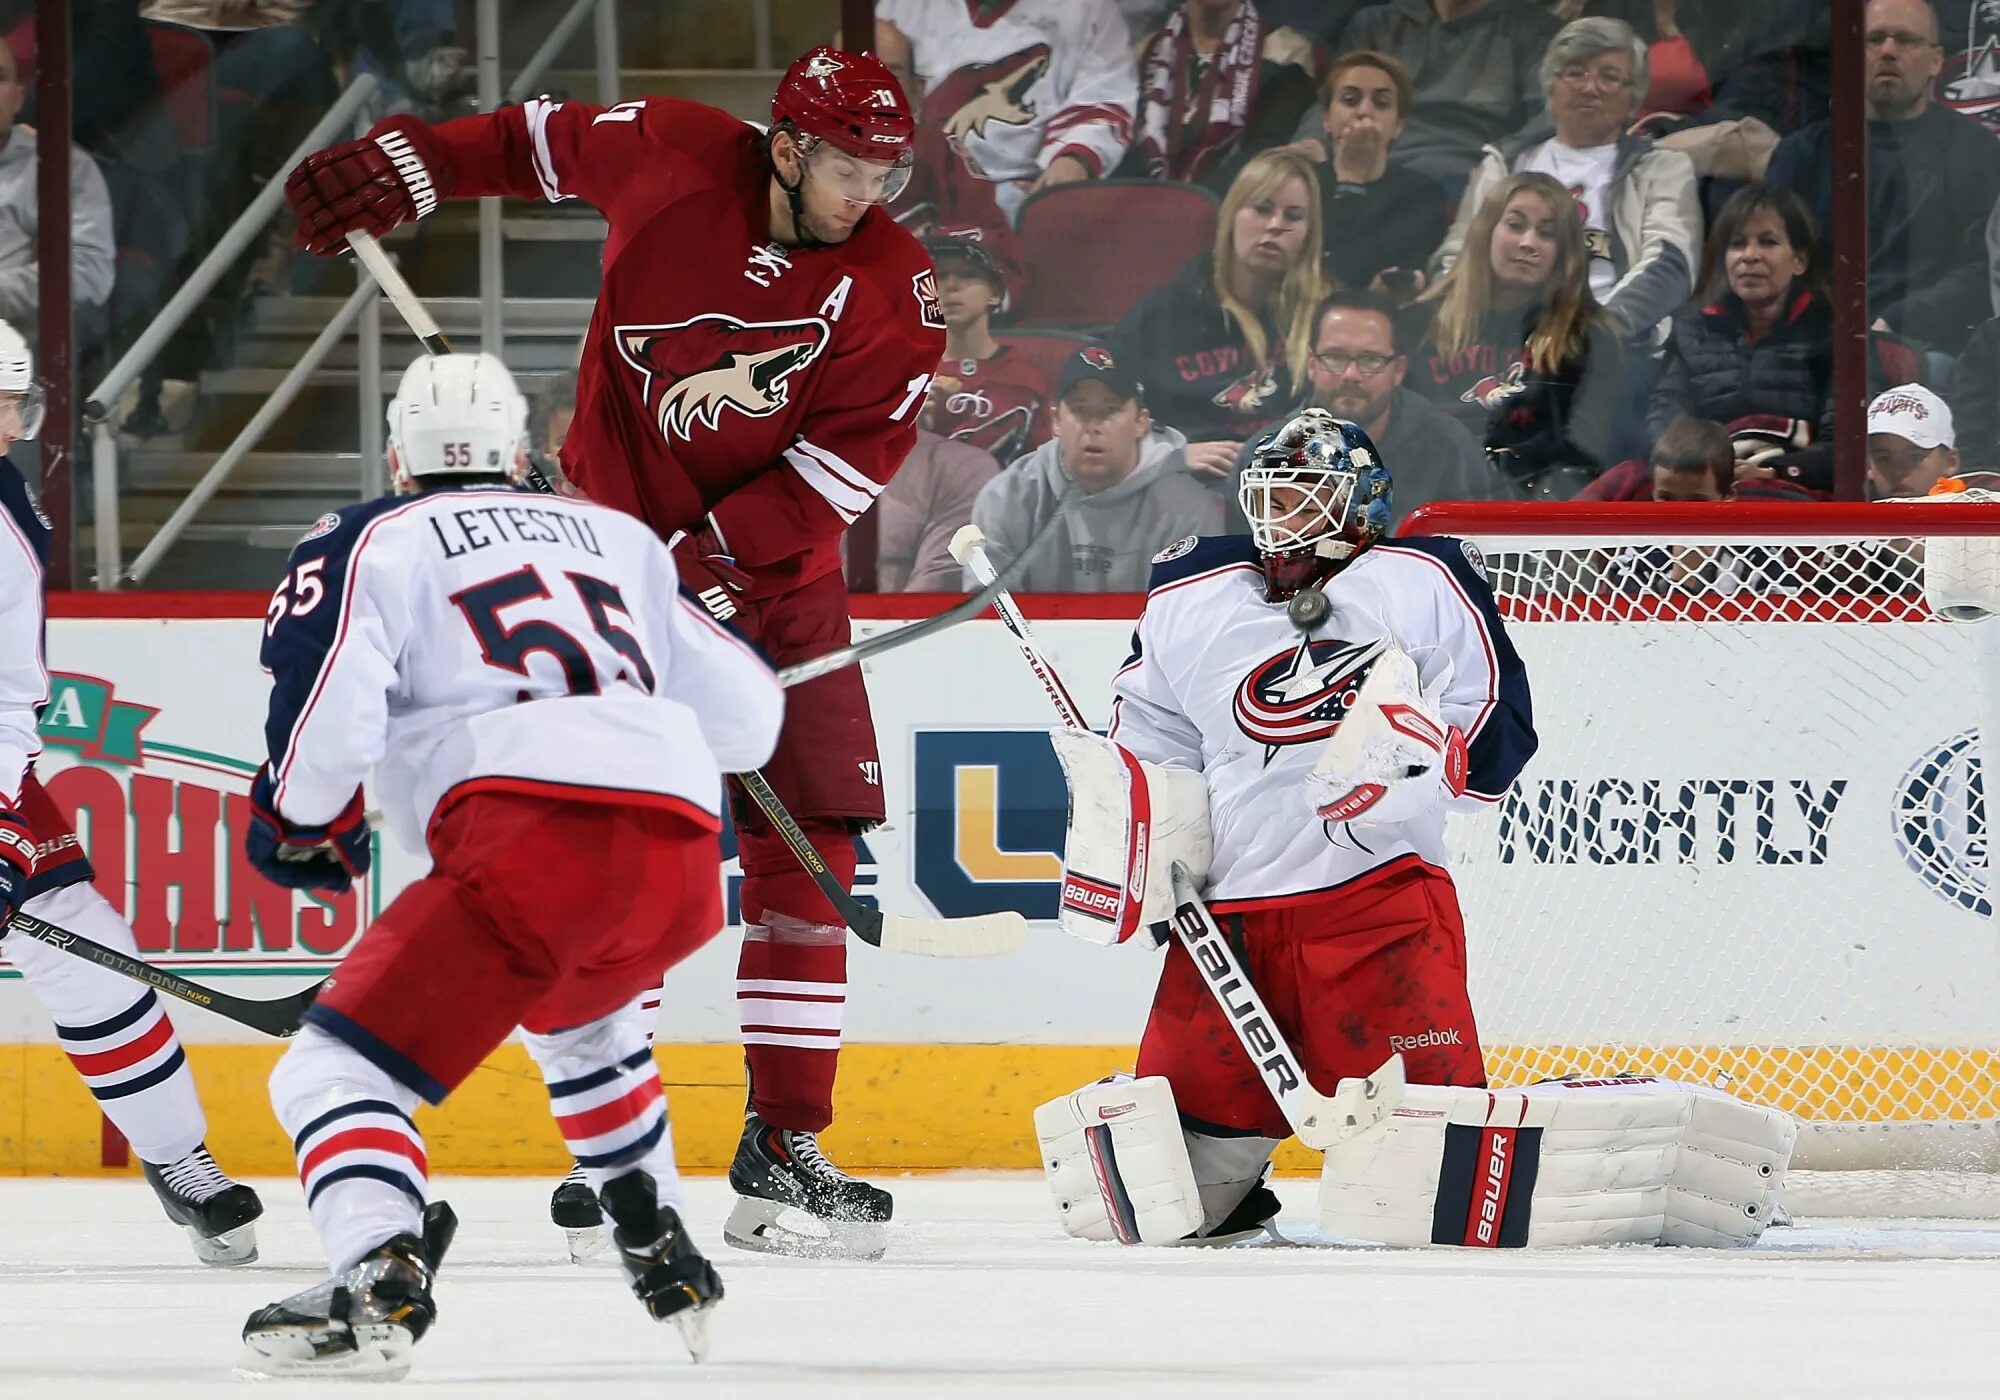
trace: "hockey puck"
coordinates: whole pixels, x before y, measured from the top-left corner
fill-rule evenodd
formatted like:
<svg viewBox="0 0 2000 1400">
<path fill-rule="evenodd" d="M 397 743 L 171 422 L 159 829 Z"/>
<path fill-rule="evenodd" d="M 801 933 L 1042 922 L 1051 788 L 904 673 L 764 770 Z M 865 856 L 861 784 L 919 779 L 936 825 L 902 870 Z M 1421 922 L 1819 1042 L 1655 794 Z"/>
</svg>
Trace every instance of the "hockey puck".
<svg viewBox="0 0 2000 1400">
<path fill-rule="evenodd" d="M 1288 612 L 1291 623 L 1301 632 L 1310 633 L 1325 622 L 1330 613 L 1330 603 L 1324 592 L 1317 588 L 1309 587 L 1301 590 L 1293 596 L 1288 605 Z"/>
</svg>

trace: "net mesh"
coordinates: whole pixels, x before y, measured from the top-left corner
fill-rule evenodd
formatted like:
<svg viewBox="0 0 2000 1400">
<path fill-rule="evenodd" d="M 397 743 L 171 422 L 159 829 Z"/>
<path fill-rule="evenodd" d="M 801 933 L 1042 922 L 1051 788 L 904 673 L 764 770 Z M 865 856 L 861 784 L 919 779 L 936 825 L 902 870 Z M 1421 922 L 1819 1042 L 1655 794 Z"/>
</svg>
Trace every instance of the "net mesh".
<svg viewBox="0 0 2000 1400">
<path fill-rule="evenodd" d="M 1468 931 L 1469 971 L 1492 1083 L 1507 1087 L 1558 1074 L 1644 1071 L 1718 1085 L 1804 1120 L 1797 1165 L 1812 1175 L 1841 1168 L 1840 1189 L 1821 1209 L 1970 1214 L 2000 1211 L 2000 1075 L 2000 951 L 1989 902 L 1980 733 L 2000 728 L 1985 712 L 2000 668 L 2000 623 L 1957 624 L 1941 616 L 1925 584 L 1969 619 L 1980 596 L 2000 602 L 1991 527 L 1946 534 L 1924 506 L 1925 533 L 1894 534 L 1896 507 L 1787 510 L 1784 526 L 1703 534 L 1679 516 L 1618 528 L 1519 506 L 1498 532 L 1489 520 L 1433 520 L 1429 532 L 1464 537 L 1490 577 L 1510 638 L 1528 667 L 1542 749 L 1497 809 L 1453 822 L 1451 838 Z"/>
</svg>

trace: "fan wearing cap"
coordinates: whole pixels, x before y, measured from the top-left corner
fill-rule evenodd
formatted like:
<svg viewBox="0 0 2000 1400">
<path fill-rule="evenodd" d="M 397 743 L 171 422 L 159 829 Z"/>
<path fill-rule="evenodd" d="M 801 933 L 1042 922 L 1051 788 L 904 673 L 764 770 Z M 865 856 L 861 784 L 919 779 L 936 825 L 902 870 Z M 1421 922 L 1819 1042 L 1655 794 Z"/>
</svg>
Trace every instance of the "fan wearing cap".
<svg viewBox="0 0 2000 1400">
<path fill-rule="evenodd" d="M 778 666 L 836 649 L 851 635 L 839 550 L 844 530 L 872 506 L 911 449 L 927 391 L 945 349 L 945 328 L 929 255 L 886 211 L 911 176 L 915 122 L 901 85 L 877 57 L 820 46 L 791 63 L 774 93 L 768 129 L 694 101 L 653 97 L 604 106 L 544 97 L 432 126 L 404 114 L 305 159 L 286 181 L 303 248 L 337 253 L 350 232 L 380 234 L 428 214 L 443 199 L 502 195 L 593 204 L 608 221 L 602 281 L 578 369 L 576 411 L 561 448 L 562 470 L 587 499 L 635 514 L 676 547 L 681 579 L 722 619 L 749 632 Z M 732 1182 L 743 1199 L 725 1237 L 746 1248 L 841 1254 L 850 1235 L 862 1252 L 879 1252 L 889 1194 L 837 1171 L 812 1140 L 829 1123 L 845 996 L 846 936 L 836 912 L 778 834 L 746 800 L 733 804 L 743 871 L 739 999 L 752 1094 Z M 861 672 L 850 667 L 789 691 L 783 734 L 763 774 L 841 883 L 853 882 L 856 836 L 884 818 L 879 755 Z M 771 1222 L 796 1207 L 829 1223 L 827 1232 L 788 1232 Z"/>
<path fill-rule="evenodd" d="M 1153 554 L 1185 536 L 1218 533 L 1222 521 L 1220 502 L 1187 470 L 1186 437 L 1150 418 L 1139 379 L 1105 347 L 1082 346 L 1065 361 L 1057 380 L 1053 438 L 986 484 L 973 505 L 972 519 L 986 537 L 988 555 L 997 569 L 1015 560 L 1068 493 L 1076 494 L 1060 529 L 1039 550 L 1018 587 L 1024 591 L 1143 592 Z"/>
<path fill-rule="evenodd" d="M 947 330 L 945 355 L 933 385 L 924 425 L 936 434 L 980 447 L 1005 466 L 1049 439 L 1049 391 L 1046 373 L 1019 350 L 1001 343 L 991 331 L 991 317 L 1005 302 L 1005 278 L 996 258 L 982 242 L 964 238 L 937 238 L 926 241 L 937 272 L 940 301 Z"/>
<path fill-rule="evenodd" d="M 1943 479 L 1957 476 L 1960 464 L 1951 409 L 1938 395 L 1918 384 L 1905 384 L 1887 390 L 1870 402 L 1867 417 L 1867 476 L 1871 497 L 1878 500 L 1924 496 Z"/>
</svg>

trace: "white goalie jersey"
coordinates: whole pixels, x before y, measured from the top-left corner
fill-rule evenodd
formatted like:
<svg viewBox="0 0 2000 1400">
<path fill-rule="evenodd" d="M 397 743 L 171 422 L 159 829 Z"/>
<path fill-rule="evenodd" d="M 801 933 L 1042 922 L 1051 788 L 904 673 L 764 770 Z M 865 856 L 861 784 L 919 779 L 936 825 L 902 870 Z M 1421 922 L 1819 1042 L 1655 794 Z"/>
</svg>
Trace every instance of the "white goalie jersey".
<svg viewBox="0 0 2000 1400">
<path fill-rule="evenodd" d="M 1323 586 L 1332 611 L 1306 645 L 1283 604 L 1267 602 L 1258 554 L 1245 536 L 1182 541 L 1159 556 L 1129 661 L 1115 678 L 1112 737 L 1142 760 L 1197 770 L 1208 785 L 1213 851 L 1206 897 L 1216 912 L 1322 897 L 1386 867 L 1411 860 L 1446 868 L 1445 815 L 1449 805 L 1500 801 L 1536 747 L 1527 675 L 1506 634 L 1476 549 L 1452 538 L 1420 538 L 1373 545 Z M 1442 720 L 1465 733 L 1469 763 L 1464 795 L 1404 821 L 1363 826 L 1320 819 L 1306 793 L 1306 777 L 1389 640 L 1407 651 Z"/>
</svg>

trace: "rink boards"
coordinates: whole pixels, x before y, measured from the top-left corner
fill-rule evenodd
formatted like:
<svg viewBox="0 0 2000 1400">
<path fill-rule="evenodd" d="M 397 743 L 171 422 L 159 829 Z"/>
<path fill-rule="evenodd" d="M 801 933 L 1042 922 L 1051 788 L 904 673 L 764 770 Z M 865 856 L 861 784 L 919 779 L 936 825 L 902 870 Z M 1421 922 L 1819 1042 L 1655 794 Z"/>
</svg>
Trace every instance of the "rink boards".
<svg viewBox="0 0 2000 1400">
<path fill-rule="evenodd" d="M 1979 803 L 1931 803 L 1919 863 L 1910 857 L 1909 776 L 1968 762 L 1953 745 L 1972 721 L 1964 696 L 1940 693 L 1880 744 L 1776 754 L 1761 740 L 1730 754 L 1661 726 L 1659 741 L 1614 767 L 1542 695 L 1544 745 L 1522 807 L 1459 832 L 1476 1003 L 1495 1068 L 1511 1077 L 1600 1061 L 1731 1080 L 1810 1118 L 1992 1118 L 2000 956 L 1985 895 L 1985 837 Z M 256 666 L 262 599 L 195 597 L 147 603 L 173 616 L 62 616 L 99 600 L 59 607 L 48 638 L 54 681 L 41 771 L 98 862 L 101 888 L 132 918 L 148 957 L 241 995 L 278 994 L 321 976 L 422 861 L 389 847 L 356 895 L 323 904 L 270 889 L 237 854 L 249 777 L 259 758 L 266 681 Z M 1158 961 L 1152 954 L 1083 946 L 1042 924 L 1027 950 L 1006 959 L 956 964 L 853 949 L 834 1151 L 852 1166 L 877 1170 L 1033 1165 L 1032 1106 L 1130 1061 Z M 1011 907 L 1043 922 L 1053 917 L 1064 805 L 1060 774 L 1044 737 L 1049 705 L 997 622 L 978 621 L 886 657 L 868 668 L 891 826 L 868 837 L 859 892 L 898 910 L 967 914 Z M 734 941 L 726 934 L 669 980 L 659 1051 L 684 1161 L 696 1169 L 724 1166 L 740 1126 L 743 1076 L 734 1037 Z M 0 1173 L 116 1169 L 123 1157 L 16 977 L 0 972 Z M 563 1160 L 534 1069 L 509 1045 L 425 1123 L 435 1165 L 456 1172 L 548 1171 Z M 197 1011 L 175 1011 L 211 1115 L 211 1147 L 248 1172 L 285 1171 L 290 1157 L 264 1103 L 263 1080 L 281 1047 Z M 1042 640 L 1088 715 L 1107 715 L 1111 677 L 1128 650 L 1134 599 L 1060 600 L 1034 605 Z M 1671 702 L 1691 663 L 1668 643 L 1627 636 L 1615 668 L 1636 704 Z M 1570 628 L 1517 629 L 1516 641 L 1538 675 L 1598 670 L 1608 639 Z M 1527 900 L 1535 946 L 1496 948 L 1492 928 L 1515 940 Z M 1785 666 L 1781 635 L 1743 665 Z M 1615 919 L 1594 892 L 1616 889 Z"/>
</svg>

